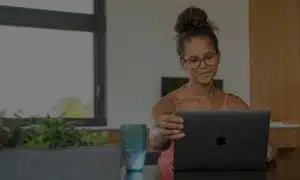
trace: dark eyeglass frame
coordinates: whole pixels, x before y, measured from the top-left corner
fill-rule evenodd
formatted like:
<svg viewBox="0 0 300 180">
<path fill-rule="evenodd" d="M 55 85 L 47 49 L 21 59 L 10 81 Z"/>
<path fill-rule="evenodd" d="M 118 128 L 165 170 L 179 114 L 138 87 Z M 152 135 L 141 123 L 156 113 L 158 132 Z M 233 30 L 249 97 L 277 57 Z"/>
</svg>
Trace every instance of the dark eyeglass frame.
<svg viewBox="0 0 300 180">
<path fill-rule="evenodd" d="M 193 63 L 200 63 L 195 67 L 190 69 L 196 69 L 200 67 L 202 62 L 207 66 L 214 66 L 217 64 L 215 63 L 211 64 L 206 62 L 212 59 L 212 58 L 216 58 L 218 54 L 219 53 L 213 52 L 207 52 L 209 53 L 205 53 L 202 58 L 200 58 L 197 56 L 192 56 L 188 58 L 181 57 L 181 59 L 185 62 L 183 63 L 188 63 L 193 61 L 197 61 Z"/>
</svg>

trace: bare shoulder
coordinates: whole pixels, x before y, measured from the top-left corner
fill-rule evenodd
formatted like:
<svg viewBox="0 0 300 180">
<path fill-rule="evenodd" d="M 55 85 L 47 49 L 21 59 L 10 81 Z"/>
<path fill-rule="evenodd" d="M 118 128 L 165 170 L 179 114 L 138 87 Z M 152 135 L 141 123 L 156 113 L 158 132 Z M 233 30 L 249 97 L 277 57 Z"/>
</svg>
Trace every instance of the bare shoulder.
<svg viewBox="0 0 300 180">
<path fill-rule="evenodd" d="M 156 119 L 160 116 L 164 115 L 165 114 L 170 114 L 175 112 L 176 110 L 176 106 L 174 102 L 177 100 L 178 94 L 181 88 L 175 90 L 158 100 L 158 102 L 156 102 L 152 109 L 152 116 Z"/>
<path fill-rule="evenodd" d="M 231 93 L 227 94 L 227 104 L 228 108 L 237 109 L 249 108 L 249 106 L 243 99 L 238 96 Z"/>
</svg>

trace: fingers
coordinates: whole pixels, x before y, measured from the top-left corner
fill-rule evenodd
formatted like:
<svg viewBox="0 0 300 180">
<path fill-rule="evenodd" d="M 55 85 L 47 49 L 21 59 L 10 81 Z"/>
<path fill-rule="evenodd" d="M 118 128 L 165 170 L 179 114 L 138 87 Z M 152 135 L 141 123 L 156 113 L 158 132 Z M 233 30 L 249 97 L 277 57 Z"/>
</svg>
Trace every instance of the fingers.
<svg viewBox="0 0 300 180">
<path fill-rule="evenodd" d="M 169 169 L 173 174 L 173 172 L 174 168 L 172 164 Z"/>
<path fill-rule="evenodd" d="M 270 162 L 274 159 L 273 158 L 270 154 L 267 158 L 267 161 Z"/>
<path fill-rule="evenodd" d="M 183 123 L 183 119 L 175 115 L 165 115 L 161 117 L 162 122 L 163 121 L 175 123 Z"/>
<path fill-rule="evenodd" d="M 267 159 L 268 163 L 270 160 L 271 162 L 272 156 L 270 152 L 269 148 L 268 147 L 267 155 Z"/>
<path fill-rule="evenodd" d="M 176 140 L 184 137 L 186 135 L 182 132 L 183 126 L 183 119 L 177 116 L 173 115 L 165 115 L 161 117 L 158 125 L 160 132 L 165 138 L 172 140 Z"/>
<path fill-rule="evenodd" d="M 178 130 L 171 130 L 165 129 L 161 129 L 161 134 L 168 139 L 170 139 L 174 140 L 183 138 L 185 135 L 182 131 Z"/>
<path fill-rule="evenodd" d="M 177 140 L 182 138 L 186 136 L 185 135 L 181 130 L 173 130 L 165 129 L 161 128 L 161 134 L 166 138 L 172 140 Z"/>
<path fill-rule="evenodd" d="M 268 145 L 267 152 L 267 161 L 271 161 L 275 158 L 276 154 L 276 148 L 275 150 L 272 146 Z"/>
<path fill-rule="evenodd" d="M 173 129 L 178 130 L 183 129 L 183 124 L 179 123 L 170 122 L 166 121 L 161 121 L 160 126 L 161 128 L 170 129 L 175 130 Z"/>
<path fill-rule="evenodd" d="M 169 129 L 183 129 L 183 119 L 177 116 L 173 115 L 165 115 L 161 117 L 159 126 L 162 128 Z"/>
<path fill-rule="evenodd" d="M 169 129 L 161 128 L 160 131 L 161 134 L 165 136 L 168 136 L 180 133 L 181 131 L 177 129 Z"/>
<path fill-rule="evenodd" d="M 267 161 L 272 161 L 274 157 L 273 154 L 273 152 L 272 151 L 268 151 L 267 157 Z"/>
<path fill-rule="evenodd" d="M 185 135 L 184 133 L 177 133 L 179 134 L 171 135 L 170 134 L 169 139 L 173 140 L 177 140 L 182 138 L 186 136 Z"/>
<path fill-rule="evenodd" d="M 182 138 L 186 136 L 185 135 L 184 133 L 179 131 L 177 132 L 172 131 L 174 132 L 169 132 L 165 133 L 167 132 L 163 133 L 164 132 L 160 133 L 167 139 L 172 140 L 177 140 Z"/>
</svg>

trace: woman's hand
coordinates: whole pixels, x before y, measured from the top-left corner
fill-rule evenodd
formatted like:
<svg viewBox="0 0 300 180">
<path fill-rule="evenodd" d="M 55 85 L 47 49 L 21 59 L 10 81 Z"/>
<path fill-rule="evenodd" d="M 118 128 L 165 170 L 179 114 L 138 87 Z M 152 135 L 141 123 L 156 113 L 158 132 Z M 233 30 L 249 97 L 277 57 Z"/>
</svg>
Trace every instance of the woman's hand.
<svg viewBox="0 0 300 180">
<path fill-rule="evenodd" d="M 267 159 L 269 163 L 271 161 L 276 157 L 277 153 L 277 149 L 273 147 L 269 144 L 268 143 L 267 150 Z"/>
<path fill-rule="evenodd" d="M 185 135 L 182 130 L 183 130 L 183 119 L 173 114 L 171 115 L 164 115 L 159 118 L 158 127 L 161 134 L 165 138 L 169 140 L 175 140 L 183 138 Z"/>
</svg>

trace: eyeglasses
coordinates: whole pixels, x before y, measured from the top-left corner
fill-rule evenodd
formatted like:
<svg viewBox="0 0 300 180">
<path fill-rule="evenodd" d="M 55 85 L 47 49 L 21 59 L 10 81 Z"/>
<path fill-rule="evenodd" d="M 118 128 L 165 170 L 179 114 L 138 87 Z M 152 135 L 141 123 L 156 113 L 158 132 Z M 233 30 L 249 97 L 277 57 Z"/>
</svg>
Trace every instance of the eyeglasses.
<svg viewBox="0 0 300 180">
<path fill-rule="evenodd" d="M 183 58 L 185 65 L 186 63 L 187 68 L 192 69 L 198 69 L 196 68 L 200 67 L 202 61 L 207 66 L 213 66 L 217 64 L 217 60 L 216 58 L 217 54 L 215 53 L 208 53 L 206 54 L 201 58 L 200 58 L 197 56 L 192 56 L 188 58 L 187 59 Z"/>
</svg>

